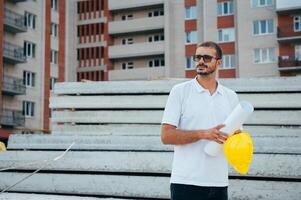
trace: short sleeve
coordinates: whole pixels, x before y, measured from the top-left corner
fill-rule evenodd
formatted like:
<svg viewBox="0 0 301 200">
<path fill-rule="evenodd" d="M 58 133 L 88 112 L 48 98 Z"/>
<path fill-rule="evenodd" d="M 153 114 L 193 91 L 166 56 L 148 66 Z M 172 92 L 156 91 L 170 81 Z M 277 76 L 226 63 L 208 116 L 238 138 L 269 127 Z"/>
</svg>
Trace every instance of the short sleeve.
<svg viewBox="0 0 301 200">
<path fill-rule="evenodd" d="M 181 92 L 180 88 L 175 86 L 175 87 L 172 88 L 168 97 L 164 112 L 162 122 L 162 124 L 169 124 L 178 127 L 181 114 Z"/>
</svg>

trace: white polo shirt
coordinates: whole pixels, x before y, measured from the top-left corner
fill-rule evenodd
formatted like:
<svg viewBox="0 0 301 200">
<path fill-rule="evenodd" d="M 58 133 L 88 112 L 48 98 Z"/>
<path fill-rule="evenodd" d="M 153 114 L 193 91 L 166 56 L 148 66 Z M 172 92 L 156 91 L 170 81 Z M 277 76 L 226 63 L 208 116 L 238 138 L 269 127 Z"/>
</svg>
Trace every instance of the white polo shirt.
<svg viewBox="0 0 301 200">
<path fill-rule="evenodd" d="M 175 85 L 172 89 L 168 98 L 163 117 L 162 124 L 171 124 L 182 130 L 191 130 L 208 129 L 224 122 L 227 117 L 239 102 L 237 94 L 233 91 L 223 86 L 219 82 L 217 89 L 211 97 L 209 90 L 205 89 L 199 84 L 195 78 L 189 81 Z M 202 186 L 215 186 L 217 187 L 228 186 L 228 164 L 223 154 L 216 157 L 211 157 L 204 152 L 204 147 L 210 141 L 206 140 L 200 140 L 196 142 L 184 145 L 175 145 L 171 179 L 171 183 L 175 183 Z"/>
</svg>

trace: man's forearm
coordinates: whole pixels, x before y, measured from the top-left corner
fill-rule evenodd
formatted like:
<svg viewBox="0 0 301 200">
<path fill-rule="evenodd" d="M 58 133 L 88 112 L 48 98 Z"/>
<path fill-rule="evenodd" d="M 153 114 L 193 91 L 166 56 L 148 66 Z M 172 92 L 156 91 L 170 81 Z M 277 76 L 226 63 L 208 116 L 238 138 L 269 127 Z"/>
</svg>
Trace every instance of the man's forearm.
<svg viewBox="0 0 301 200">
<path fill-rule="evenodd" d="M 164 144 L 182 145 L 192 143 L 197 141 L 201 139 L 206 139 L 205 136 L 206 131 L 204 130 L 185 130 L 175 129 L 171 129 L 169 130 L 161 130 L 165 132 L 162 134 L 161 135 L 161 139 Z"/>
</svg>

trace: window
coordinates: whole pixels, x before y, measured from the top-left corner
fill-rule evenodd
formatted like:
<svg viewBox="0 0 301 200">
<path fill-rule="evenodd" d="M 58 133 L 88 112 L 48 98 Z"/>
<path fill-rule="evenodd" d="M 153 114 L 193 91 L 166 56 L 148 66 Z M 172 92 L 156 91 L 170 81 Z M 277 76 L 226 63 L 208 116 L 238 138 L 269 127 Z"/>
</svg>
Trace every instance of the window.
<svg viewBox="0 0 301 200">
<path fill-rule="evenodd" d="M 26 56 L 28 58 L 34 58 L 35 56 L 35 49 L 36 45 L 35 44 L 31 42 L 25 41 L 24 44 L 24 56 Z"/>
<path fill-rule="evenodd" d="M 58 62 L 58 51 L 54 50 L 51 50 L 51 63 L 53 64 L 57 64 Z"/>
<path fill-rule="evenodd" d="M 275 62 L 275 48 L 256 48 L 258 49 L 254 49 L 254 63 L 270 63 Z"/>
<path fill-rule="evenodd" d="M 186 7 L 185 10 L 185 19 L 196 19 L 197 17 L 197 11 L 196 6 L 192 6 L 190 7 Z"/>
<path fill-rule="evenodd" d="M 189 56 L 191 57 L 186 57 L 186 68 L 189 69 L 196 67 L 195 66 L 193 58 L 193 56 Z"/>
<path fill-rule="evenodd" d="M 127 14 L 129 15 L 124 15 L 120 18 L 124 21 L 125 20 L 129 20 L 133 19 L 133 14 Z"/>
<path fill-rule="evenodd" d="M 273 5 L 273 0 L 251 0 L 252 7 L 260 7 L 269 6 Z"/>
<path fill-rule="evenodd" d="M 148 13 L 148 17 L 152 17 L 163 16 L 164 14 L 164 10 L 156 10 L 152 11 Z"/>
<path fill-rule="evenodd" d="M 34 115 L 34 107 L 35 103 L 33 102 L 27 101 L 23 101 L 22 104 L 22 112 L 25 117 L 33 117 Z"/>
<path fill-rule="evenodd" d="M 54 86 L 54 85 L 57 81 L 57 78 L 51 77 L 50 80 L 50 90 L 53 90 Z"/>
<path fill-rule="evenodd" d="M 152 35 L 148 37 L 148 41 L 151 42 L 164 41 L 164 34 L 155 34 L 153 35 Z"/>
<path fill-rule="evenodd" d="M 295 60 L 301 61 L 301 45 L 295 45 Z"/>
<path fill-rule="evenodd" d="M 26 27 L 33 29 L 35 29 L 36 23 L 36 15 L 33 14 L 28 12 L 25 12 L 25 20 L 24 22 Z"/>
<path fill-rule="evenodd" d="M 57 37 L 58 33 L 58 24 L 54 23 L 51 23 L 51 34 L 53 37 Z M 79 35 L 79 28 L 78 30 L 78 37 Z"/>
<path fill-rule="evenodd" d="M 234 28 L 228 28 L 226 29 L 222 29 L 218 30 L 218 36 L 219 42 L 228 42 L 235 41 L 235 32 Z"/>
<path fill-rule="evenodd" d="M 35 73 L 27 71 L 23 71 L 23 85 L 30 87 L 34 87 L 35 85 Z"/>
<path fill-rule="evenodd" d="M 122 63 L 122 69 L 124 70 L 129 69 L 133 69 L 134 68 L 133 63 L 134 62 L 128 62 L 126 63 Z"/>
<path fill-rule="evenodd" d="M 197 43 L 197 31 L 192 31 L 190 32 L 186 32 L 186 43 L 190 44 L 191 43 Z"/>
<path fill-rule="evenodd" d="M 223 60 L 222 67 L 220 68 L 225 69 L 234 68 L 235 66 L 235 55 L 223 55 Z"/>
<path fill-rule="evenodd" d="M 58 0 L 51 0 L 51 9 L 55 11 L 59 10 L 58 9 Z"/>
<path fill-rule="evenodd" d="M 149 62 L 149 67 L 164 67 L 165 66 L 165 62 L 164 58 L 159 58 L 151 60 Z"/>
<path fill-rule="evenodd" d="M 294 32 L 298 32 L 301 31 L 301 16 L 295 16 L 294 19 Z"/>
<path fill-rule="evenodd" d="M 133 38 L 126 38 L 122 39 L 122 45 L 124 45 L 133 44 L 134 42 L 133 43 Z"/>
<path fill-rule="evenodd" d="M 218 16 L 231 15 L 234 13 L 233 10 L 233 1 L 224 1 L 226 2 L 221 2 L 217 4 L 218 8 L 217 6 L 218 10 Z"/>
<path fill-rule="evenodd" d="M 257 20 L 253 22 L 253 34 L 256 35 L 261 35 L 274 33 L 274 23 L 273 19 L 268 19 L 270 20 Z"/>
</svg>

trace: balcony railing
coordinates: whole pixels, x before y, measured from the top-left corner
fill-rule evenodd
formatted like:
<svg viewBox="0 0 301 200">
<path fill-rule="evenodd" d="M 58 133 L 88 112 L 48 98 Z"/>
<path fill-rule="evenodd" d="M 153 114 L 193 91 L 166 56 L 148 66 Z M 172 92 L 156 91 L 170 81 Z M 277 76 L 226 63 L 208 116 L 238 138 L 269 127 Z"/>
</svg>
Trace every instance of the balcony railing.
<svg viewBox="0 0 301 200">
<path fill-rule="evenodd" d="M 2 90 L 4 94 L 11 95 L 19 95 L 26 94 L 26 88 L 23 84 L 23 79 L 15 78 L 16 77 L 6 76 L 6 74 L 3 78 L 3 86 Z"/>
<path fill-rule="evenodd" d="M 15 110 L 9 109 L 2 109 L 1 114 L 1 125 L 10 126 L 24 126 L 25 124 L 25 117 L 22 113 L 22 111 Z"/>
<path fill-rule="evenodd" d="M 301 66 L 301 56 L 300 58 L 293 56 L 279 56 L 278 59 L 279 63 L 278 61 L 279 67 L 296 67 Z"/>
<path fill-rule="evenodd" d="M 27 30 L 27 26 L 26 28 L 24 21 L 25 23 L 25 17 L 19 14 L 7 9 L 5 9 L 4 16 L 4 22 L 5 30 L 7 30 L 14 33 L 22 32 L 26 32 Z"/>
<path fill-rule="evenodd" d="M 4 42 L 4 53 L 3 51 L 4 62 L 11 63 L 11 64 L 22 63 L 26 62 L 26 58 L 23 53 L 23 47 L 18 46 L 10 43 L 8 42 Z"/>
<path fill-rule="evenodd" d="M 295 31 L 294 28 L 294 24 L 292 24 L 288 25 L 279 27 L 277 27 L 277 34 L 278 40 L 281 39 L 299 39 L 297 38 L 301 39 L 301 28 L 300 26 L 300 31 Z"/>
</svg>

